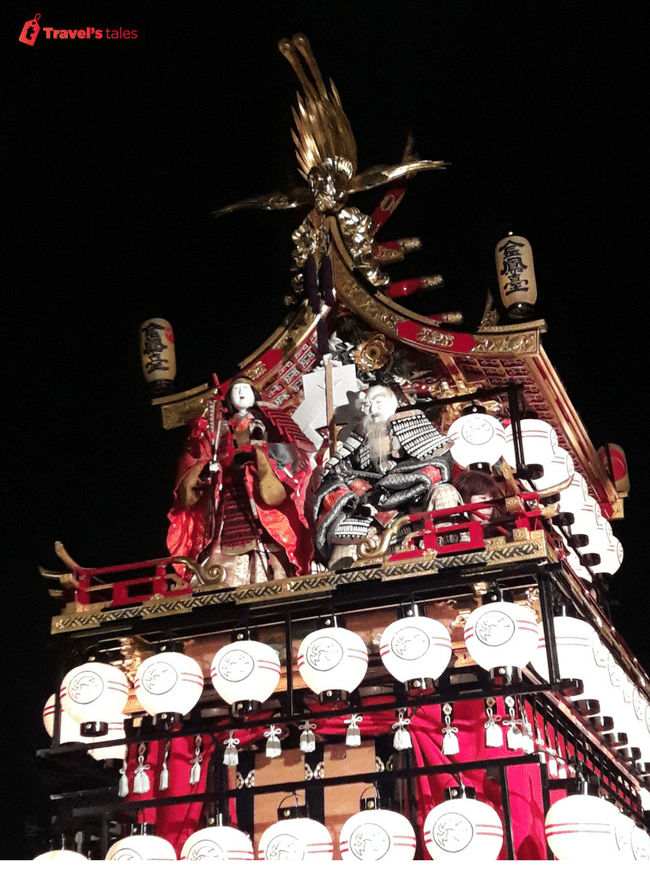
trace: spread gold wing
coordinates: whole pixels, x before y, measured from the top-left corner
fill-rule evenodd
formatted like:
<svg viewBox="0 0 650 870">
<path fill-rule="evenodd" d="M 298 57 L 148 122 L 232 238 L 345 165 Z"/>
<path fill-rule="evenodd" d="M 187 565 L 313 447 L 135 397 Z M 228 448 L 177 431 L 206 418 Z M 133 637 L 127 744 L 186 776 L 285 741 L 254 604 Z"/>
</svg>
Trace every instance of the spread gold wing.
<svg viewBox="0 0 650 870">
<path fill-rule="evenodd" d="M 349 192 L 353 193 L 373 188 L 387 183 L 408 175 L 413 175 L 422 170 L 442 169 L 449 165 L 443 161 L 419 160 L 413 160 L 408 162 L 391 166 L 378 165 L 362 172 L 353 177 L 349 186 Z"/>
<path fill-rule="evenodd" d="M 278 191 L 263 195 L 255 196 L 224 207 L 213 212 L 215 217 L 238 210 L 249 208 L 268 210 L 283 210 L 296 208 L 311 202 L 312 196 L 307 186 L 294 189 L 288 193 Z"/>
<path fill-rule="evenodd" d="M 331 79 L 329 92 L 326 88 L 306 37 L 300 33 L 289 38 L 281 40 L 278 45 L 281 52 L 287 59 L 296 73 L 303 92 L 297 95 L 297 110 L 293 109 L 295 128 L 293 135 L 300 172 L 306 179 L 312 167 L 324 164 L 327 159 L 343 158 L 351 163 L 353 175 L 356 171 L 357 161 L 356 143 L 348 120 L 343 110 L 339 95 Z"/>
</svg>

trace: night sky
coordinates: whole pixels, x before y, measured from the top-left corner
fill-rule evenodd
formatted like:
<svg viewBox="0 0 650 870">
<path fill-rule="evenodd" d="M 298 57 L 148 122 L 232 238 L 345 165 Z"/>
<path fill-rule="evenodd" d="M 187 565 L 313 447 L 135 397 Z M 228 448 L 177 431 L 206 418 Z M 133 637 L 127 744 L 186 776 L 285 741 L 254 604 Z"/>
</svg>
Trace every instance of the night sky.
<svg viewBox="0 0 650 870">
<path fill-rule="evenodd" d="M 544 344 L 595 444 L 613 440 L 626 450 L 632 486 L 625 519 L 613 529 L 625 546 L 625 561 L 613 584 L 613 621 L 649 670 L 643 493 L 648 490 L 644 414 L 648 309 L 642 254 L 648 230 L 646 154 L 641 155 L 647 44 L 641 3 L 493 3 L 475 2 L 280 4 L 180 4 L 64 3 L 19 4 L 3 35 L 8 63 L 8 272 L 4 336 L 9 528 L 4 550 L 5 643 L 12 673 L 24 682 L 12 753 L 28 758 L 41 737 L 40 711 L 55 682 L 47 647 L 51 606 L 37 566 L 60 567 L 52 546 L 58 538 L 81 565 L 101 566 L 162 557 L 180 430 L 165 432 L 144 388 L 137 347 L 139 323 L 150 315 L 169 318 L 176 332 L 179 390 L 199 385 L 216 373 L 224 380 L 281 323 L 296 212 L 241 212 L 214 220 L 212 210 L 245 197 L 278 189 L 296 176 L 289 114 L 296 87 L 293 71 L 277 49 L 278 38 L 304 31 L 325 77 L 334 79 L 357 141 L 360 168 L 399 161 L 410 129 L 421 157 L 448 161 L 446 171 L 419 174 L 380 238 L 421 235 L 424 248 L 390 273 L 396 277 L 442 273 L 446 289 L 427 292 L 412 303 L 423 313 L 461 309 L 469 329 L 476 327 L 495 276 L 492 249 L 505 223 L 532 241 L 539 294 L 538 312 L 549 324 Z M 103 38 L 56 40 L 42 29 L 33 47 L 18 42 L 21 28 L 38 10 L 42 28 L 103 30 Z M 15 789 L 17 821 L 29 811 L 33 771 L 6 781 Z M 369 212 L 380 198 L 377 191 L 352 203 Z M 120 28 L 138 37 L 106 38 Z"/>
</svg>

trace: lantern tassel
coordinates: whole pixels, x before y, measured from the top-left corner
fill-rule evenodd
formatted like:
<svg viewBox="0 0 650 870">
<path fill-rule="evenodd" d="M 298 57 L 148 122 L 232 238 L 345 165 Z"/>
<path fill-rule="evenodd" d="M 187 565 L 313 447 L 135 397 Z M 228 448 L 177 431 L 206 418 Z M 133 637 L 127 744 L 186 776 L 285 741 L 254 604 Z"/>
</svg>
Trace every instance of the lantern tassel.
<svg viewBox="0 0 650 870">
<path fill-rule="evenodd" d="M 118 789 L 118 797 L 122 798 L 126 797 L 129 793 L 129 779 L 128 781 L 126 762 L 120 771 L 121 775 L 120 777 Z"/>
<path fill-rule="evenodd" d="M 151 786 L 150 780 L 146 771 L 150 769 L 150 766 L 144 764 L 146 753 L 146 744 L 143 743 L 138 746 L 138 757 L 137 755 L 138 765 L 134 771 L 133 794 L 145 794 L 150 790 Z"/>
<path fill-rule="evenodd" d="M 281 728 L 271 725 L 269 731 L 263 733 L 267 738 L 265 752 L 266 758 L 273 758 L 281 756 L 281 744 L 278 736 L 281 734 Z"/>
<path fill-rule="evenodd" d="M 501 717 L 493 713 L 496 706 L 496 700 L 491 697 L 486 699 L 485 705 L 487 720 L 484 725 L 485 733 L 485 746 L 488 748 L 498 748 L 503 746 L 504 740 L 503 732 L 499 724 Z"/>
<path fill-rule="evenodd" d="M 442 729 L 443 736 L 442 745 L 442 753 L 448 756 L 458 754 L 460 750 L 457 736 L 458 728 L 451 725 L 453 711 L 453 707 L 451 703 L 445 703 L 442 708 L 442 712 L 444 715 L 444 726 Z"/>
<path fill-rule="evenodd" d="M 363 719 L 362 715 L 352 714 L 350 719 L 344 720 L 348 727 L 346 731 L 345 742 L 347 747 L 357 747 L 361 745 L 361 733 L 358 725 Z"/>
<path fill-rule="evenodd" d="M 165 745 L 161 770 L 159 780 L 159 791 L 168 790 L 169 786 L 169 773 L 167 761 L 168 761 L 170 750 L 170 741 L 167 741 Z"/>
<path fill-rule="evenodd" d="M 299 748 L 305 754 L 315 751 L 316 745 L 314 732 L 315 724 L 307 720 L 298 728 L 301 732 Z"/>
<path fill-rule="evenodd" d="M 407 750 L 412 748 L 412 741 L 411 736 L 406 727 L 410 723 L 410 719 L 405 717 L 405 709 L 402 708 L 397 711 L 398 717 L 398 721 L 391 726 L 395 731 L 393 742 L 393 747 L 399 751 Z"/>
<path fill-rule="evenodd" d="M 225 747 L 223 759 L 223 764 L 230 767 L 236 767 L 239 760 L 237 746 L 240 742 L 239 739 L 234 737 L 234 732 L 230 730 L 229 736 L 224 742 Z"/>
<path fill-rule="evenodd" d="M 203 759 L 201 752 L 203 744 L 202 737 L 198 734 L 195 738 L 195 756 L 192 762 L 191 766 L 189 782 L 190 786 L 195 786 L 200 782 L 201 772 L 201 766 Z"/>
</svg>

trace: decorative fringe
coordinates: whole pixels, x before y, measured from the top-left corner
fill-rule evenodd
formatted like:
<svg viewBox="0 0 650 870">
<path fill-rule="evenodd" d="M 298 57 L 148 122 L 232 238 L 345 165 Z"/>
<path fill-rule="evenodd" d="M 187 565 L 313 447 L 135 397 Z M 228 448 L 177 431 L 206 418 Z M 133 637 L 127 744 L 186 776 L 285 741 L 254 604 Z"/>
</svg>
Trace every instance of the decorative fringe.
<svg viewBox="0 0 650 870">
<path fill-rule="evenodd" d="M 169 772 L 167 763 L 170 752 L 170 741 L 167 741 L 165 745 L 161 770 L 159 780 L 159 791 L 167 790 L 169 787 Z"/>
<path fill-rule="evenodd" d="M 407 750 L 412 748 L 412 742 L 411 735 L 405 727 L 410 724 L 410 719 L 405 717 L 406 709 L 404 708 L 397 709 L 398 721 L 391 726 L 395 731 L 393 742 L 393 748 L 399 751 Z"/>
<path fill-rule="evenodd" d="M 358 725 L 363 719 L 362 715 L 352 714 L 351 715 L 350 719 L 344 720 L 348 727 L 346 731 L 345 742 L 347 747 L 357 747 L 361 745 L 361 733 Z"/>
<path fill-rule="evenodd" d="M 133 794 L 145 794 L 150 790 L 151 786 L 150 780 L 146 771 L 150 769 L 150 766 L 144 764 L 146 753 L 146 744 L 143 743 L 138 745 L 138 756 L 137 754 L 138 765 L 134 771 Z"/>
<path fill-rule="evenodd" d="M 125 759 L 124 766 L 120 769 L 121 776 L 119 781 L 118 792 L 118 797 L 122 798 L 126 797 L 129 793 L 129 782 L 127 774 L 127 763 Z"/>
<path fill-rule="evenodd" d="M 442 729 L 443 736 L 442 745 L 442 753 L 448 756 L 458 754 L 460 750 L 457 736 L 458 728 L 451 725 L 453 711 L 453 707 L 451 703 L 445 703 L 442 708 L 442 712 L 444 715 L 444 725 Z"/>
<path fill-rule="evenodd" d="M 503 732 L 499 724 L 501 717 L 495 714 L 496 701 L 493 697 L 486 698 L 485 705 L 487 720 L 484 725 L 485 733 L 485 746 L 489 748 L 498 748 L 503 746 L 504 740 Z"/>
<path fill-rule="evenodd" d="M 306 720 L 299 728 L 301 732 L 299 748 L 302 752 L 306 754 L 314 751 L 316 746 L 315 735 L 314 736 L 315 723 Z"/>
<path fill-rule="evenodd" d="M 268 738 L 266 744 L 265 754 L 267 758 L 273 758 L 281 756 L 281 744 L 279 739 L 282 729 L 271 724 L 269 731 L 263 733 Z"/>
<path fill-rule="evenodd" d="M 201 735 L 197 735 L 195 738 L 195 756 L 192 762 L 191 766 L 189 782 L 190 786 L 195 786 L 200 782 L 201 772 L 201 766 L 203 759 L 202 753 L 203 743 Z"/>
<path fill-rule="evenodd" d="M 236 767 L 239 761 L 237 746 L 240 742 L 239 739 L 234 737 L 234 731 L 230 731 L 227 739 L 223 741 L 225 747 L 223 759 L 223 764 L 230 767 Z"/>
</svg>

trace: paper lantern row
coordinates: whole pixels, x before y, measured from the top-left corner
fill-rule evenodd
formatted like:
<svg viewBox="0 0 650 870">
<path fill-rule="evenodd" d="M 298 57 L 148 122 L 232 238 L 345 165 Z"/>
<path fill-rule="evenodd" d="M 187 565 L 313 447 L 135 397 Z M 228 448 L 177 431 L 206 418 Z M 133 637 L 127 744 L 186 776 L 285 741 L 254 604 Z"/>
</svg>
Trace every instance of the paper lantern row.
<svg viewBox="0 0 650 870">
<path fill-rule="evenodd" d="M 631 682 L 616 659 L 602 642 L 593 627 L 584 620 L 567 616 L 557 616 L 553 619 L 560 678 L 566 679 L 580 679 L 583 683 L 583 691 L 572 696 L 574 702 L 598 701 L 599 708 L 595 712 L 601 718 L 600 728 L 617 732 L 617 740 L 627 735 L 627 746 L 633 756 L 639 755 L 642 762 L 650 766 L 650 707 L 643 693 Z M 541 632 L 539 647 L 532 659 L 532 664 L 543 679 L 549 679 L 545 638 Z M 611 727 L 603 723 L 605 719 L 611 720 Z"/>
<path fill-rule="evenodd" d="M 525 667 L 539 643 L 535 614 L 528 607 L 505 602 L 496 602 L 477 608 L 466 623 L 465 636 L 468 649 L 477 663 L 488 670 L 504 666 Z M 129 691 L 126 677 L 118 667 L 98 662 L 89 662 L 70 671 L 63 680 L 60 696 L 63 712 L 81 726 L 82 735 L 89 738 L 108 735 L 110 724 L 116 736 L 123 725 L 123 714 Z M 358 687 L 367 672 L 368 656 L 366 645 L 357 634 L 341 627 L 333 626 L 312 632 L 302 641 L 298 653 L 298 671 L 308 687 L 324 699 L 336 692 L 349 693 Z M 449 632 L 442 623 L 424 616 L 410 616 L 396 621 L 385 630 L 381 638 L 380 654 L 385 667 L 394 678 L 402 682 L 436 680 L 450 663 L 452 646 Z M 244 704 L 262 703 L 270 697 L 279 682 L 281 667 L 277 652 L 271 646 L 252 640 L 239 640 L 225 646 L 215 654 L 211 667 L 212 682 L 218 694 L 240 714 Z M 138 669 L 135 679 L 135 693 L 143 708 L 154 717 L 183 716 L 192 709 L 201 697 L 204 681 L 200 666 L 191 657 L 175 652 L 164 652 L 146 659 Z M 67 722 L 61 741 L 68 740 Z M 53 720 L 52 703 L 46 716 Z"/>
<path fill-rule="evenodd" d="M 586 541 L 578 548 L 578 572 L 586 581 L 591 581 L 591 576 L 584 566 L 588 564 L 596 573 L 615 574 L 623 561 L 623 547 L 613 533 L 610 523 L 602 516 L 598 504 L 588 493 L 588 487 L 583 477 L 575 471 L 572 457 L 565 449 L 559 446 L 557 434 L 549 424 L 540 419 L 525 419 L 520 422 L 524 466 L 540 466 L 543 474 L 534 481 L 537 492 L 561 488 L 559 510 L 564 515 L 572 515 L 571 537 L 583 536 Z M 452 442 L 451 452 L 455 462 L 463 468 L 473 465 L 486 465 L 492 467 L 502 456 L 511 467 L 516 468 L 514 433 L 512 425 L 505 429 L 497 418 L 487 413 L 471 413 L 458 418 L 449 429 L 448 436 Z"/>
<path fill-rule="evenodd" d="M 583 861 L 611 859 L 650 860 L 650 837 L 646 830 L 608 801 L 591 794 L 575 794 L 559 800 L 550 808 L 545 820 L 545 831 L 548 844 L 557 859 Z M 463 796 L 442 802 L 428 813 L 423 826 L 424 844 L 430 856 L 438 861 L 496 860 L 503 844 L 503 827 L 499 816 L 491 806 L 473 798 Z M 342 860 L 361 861 L 386 859 L 413 860 L 416 849 L 415 833 L 409 821 L 399 813 L 381 809 L 366 809 L 347 819 L 341 830 L 339 844 Z M 273 861 L 288 860 L 298 861 L 331 860 L 333 855 L 333 839 L 325 826 L 309 818 L 290 818 L 279 821 L 267 829 L 260 839 L 257 854 L 259 860 Z M 196 831 L 186 840 L 181 853 L 181 860 L 255 860 L 254 848 L 247 834 L 228 826 L 215 826 Z M 174 849 L 168 841 L 155 835 L 136 834 L 113 843 L 106 856 L 106 860 L 176 860 Z M 71 851 L 55 850 L 38 856 L 35 860 L 85 860 L 83 856 Z"/>
</svg>

